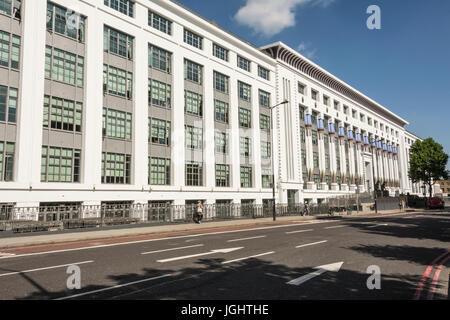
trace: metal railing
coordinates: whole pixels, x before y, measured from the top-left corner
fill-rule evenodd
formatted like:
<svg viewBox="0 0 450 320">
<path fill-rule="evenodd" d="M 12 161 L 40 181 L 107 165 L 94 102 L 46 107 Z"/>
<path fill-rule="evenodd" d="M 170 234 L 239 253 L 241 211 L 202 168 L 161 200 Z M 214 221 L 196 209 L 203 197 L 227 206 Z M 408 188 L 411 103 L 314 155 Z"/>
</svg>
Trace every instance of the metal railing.
<svg viewBox="0 0 450 320">
<path fill-rule="evenodd" d="M 117 204 L 89 205 L 67 205 L 32 207 L 28 208 L 9 206 L 2 206 L 0 225 L 0 231 L 11 230 L 18 232 L 43 231 L 53 228 L 63 229 L 86 228 L 139 223 L 148 224 L 189 223 L 193 222 L 197 207 L 196 205 L 148 204 L 133 204 L 121 203 Z M 269 204 L 230 204 L 203 204 L 203 221 L 220 221 L 236 219 L 255 219 L 273 217 L 273 206 Z M 277 204 L 275 208 L 277 217 L 290 216 L 299 216 L 304 215 L 304 204 Z M 310 215 L 329 214 L 329 208 L 328 204 L 310 205 Z"/>
</svg>

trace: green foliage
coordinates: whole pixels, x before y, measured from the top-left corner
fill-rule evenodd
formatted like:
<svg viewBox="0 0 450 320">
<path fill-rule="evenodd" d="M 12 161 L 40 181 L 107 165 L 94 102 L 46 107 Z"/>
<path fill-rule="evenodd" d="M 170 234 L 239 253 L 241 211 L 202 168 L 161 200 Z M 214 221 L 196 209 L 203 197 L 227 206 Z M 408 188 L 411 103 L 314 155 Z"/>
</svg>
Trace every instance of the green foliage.
<svg viewBox="0 0 450 320">
<path fill-rule="evenodd" d="M 435 142 L 432 138 L 429 138 L 423 141 L 417 140 L 412 146 L 410 150 L 410 169 L 408 173 L 410 178 L 414 183 L 422 181 L 431 187 L 438 180 L 443 179 L 447 179 L 449 173 L 446 168 L 449 156 L 443 151 L 443 147 L 439 144 Z"/>
</svg>

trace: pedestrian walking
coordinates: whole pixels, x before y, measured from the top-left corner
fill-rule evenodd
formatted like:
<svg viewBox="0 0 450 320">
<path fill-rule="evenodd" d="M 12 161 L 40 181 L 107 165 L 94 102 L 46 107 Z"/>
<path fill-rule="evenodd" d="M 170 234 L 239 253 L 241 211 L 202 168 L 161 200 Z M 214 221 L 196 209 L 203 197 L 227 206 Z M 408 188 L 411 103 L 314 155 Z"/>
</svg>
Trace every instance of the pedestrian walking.
<svg viewBox="0 0 450 320">
<path fill-rule="evenodd" d="M 200 200 L 198 200 L 196 210 L 194 221 L 198 224 L 200 224 L 202 219 L 203 219 L 203 208 L 202 204 Z"/>
<path fill-rule="evenodd" d="M 305 202 L 304 208 L 303 215 L 309 216 L 310 212 L 310 207 L 308 202 Z"/>
</svg>

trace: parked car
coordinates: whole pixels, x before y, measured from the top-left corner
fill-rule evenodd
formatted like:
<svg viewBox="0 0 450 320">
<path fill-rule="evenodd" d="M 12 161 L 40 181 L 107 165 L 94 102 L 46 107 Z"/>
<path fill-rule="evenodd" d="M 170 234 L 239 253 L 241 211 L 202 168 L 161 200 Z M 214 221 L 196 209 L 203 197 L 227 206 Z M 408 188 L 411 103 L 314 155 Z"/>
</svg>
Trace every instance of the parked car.
<svg viewBox="0 0 450 320">
<path fill-rule="evenodd" d="M 437 197 L 432 197 L 428 199 L 427 206 L 430 209 L 444 209 L 445 205 L 444 201 L 441 198 Z"/>
</svg>

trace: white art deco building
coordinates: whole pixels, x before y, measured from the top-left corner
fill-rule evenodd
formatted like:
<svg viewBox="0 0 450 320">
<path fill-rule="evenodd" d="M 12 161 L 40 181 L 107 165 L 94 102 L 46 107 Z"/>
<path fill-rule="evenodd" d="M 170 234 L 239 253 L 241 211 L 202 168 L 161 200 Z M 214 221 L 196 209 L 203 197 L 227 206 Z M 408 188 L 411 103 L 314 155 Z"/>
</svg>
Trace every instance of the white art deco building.
<svg viewBox="0 0 450 320">
<path fill-rule="evenodd" d="M 139 204 L 157 204 L 163 202 L 182 205 L 201 200 L 207 203 L 267 203 L 272 197 L 272 171 L 274 166 L 277 203 L 299 203 L 306 199 L 317 202 L 333 196 L 372 190 L 375 182 L 384 183 L 391 193 L 421 192 L 407 179 L 408 150 L 417 137 L 405 130 L 407 122 L 282 43 L 258 48 L 228 32 L 176 2 L 164 0 L 52 0 L 0 0 L 0 207 L 32 208 L 63 203 L 93 205 L 115 202 Z"/>
</svg>

